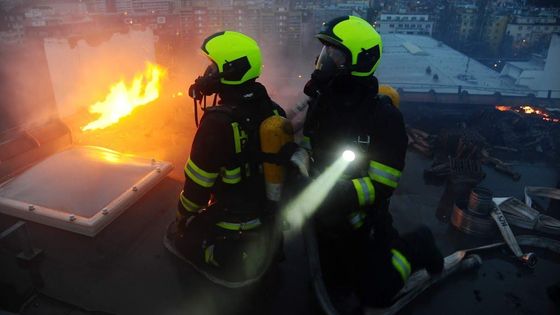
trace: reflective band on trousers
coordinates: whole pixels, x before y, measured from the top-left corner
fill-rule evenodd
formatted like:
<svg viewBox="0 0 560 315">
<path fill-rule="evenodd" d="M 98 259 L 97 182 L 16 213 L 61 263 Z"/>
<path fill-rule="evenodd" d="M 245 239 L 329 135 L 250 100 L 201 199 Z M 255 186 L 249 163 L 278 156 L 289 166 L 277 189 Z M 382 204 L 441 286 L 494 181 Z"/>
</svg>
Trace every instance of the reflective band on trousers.
<svg viewBox="0 0 560 315">
<path fill-rule="evenodd" d="M 222 179 L 224 183 L 233 184 L 239 183 L 241 180 L 241 169 L 242 168 L 238 167 L 237 168 L 230 170 L 223 168 L 222 171 Z"/>
<path fill-rule="evenodd" d="M 375 189 L 369 177 L 362 177 L 364 178 L 353 179 L 352 182 L 357 193 L 358 197 L 359 205 L 361 206 L 370 205 L 374 203 L 375 199 Z"/>
<path fill-rule="evenodd" d="M 224 229 L 235 231 L 245 231 L 253 229 L 261 225 L 261 221 L 257 218 L 246 222 L 236 223 L 226 222 L 222 221 L 217 223 L 216 225 Z"/>
<path fill-rule="evenodd" d="M 180 201 L 183 207 L 184 208 L 188 211 L 197 213 L 202 207 L 202 206 L 195 203 L 191 201 L 184 196 L 184 192 L 182 191 L 180 194 Z"/>
<path fill-rule="evenodd" d="M 398 182 L 401 176 L 401 172 L 398 170 L 378 162 L 374 161 L 370 161 L 368 173 L 369 177 L 373 180 L 380 183 L 388 186 L 392 188 L 396 188 L 398 186 Z"/>
<path fill-rule="evenodd" d="M 395 249 L 391 249 L 392 257 L 392 263 L 395 269 L 400 273 L 401 277 L 403 280 L 403 282 L 406 282 L 411 272 L 411 266 L 407 259 L 397 250 Z"/>
<path fill-rule="evenodd" d="M 212 187 L 219 173 L 213 173 L 205 171 L 196 165 L 193 161 L 189 159 L 185 166 L 185 172 L 189 178 L 199 185 L 206 188 Z"/>
<path fill-rule="evenodd" d="M 358 229 L 365 223 L 366 213 L 363 211 L 354 211 L 356 212 L 352 212 L 349 216 L 349 221 L 354 229 Z"/>
</svg>

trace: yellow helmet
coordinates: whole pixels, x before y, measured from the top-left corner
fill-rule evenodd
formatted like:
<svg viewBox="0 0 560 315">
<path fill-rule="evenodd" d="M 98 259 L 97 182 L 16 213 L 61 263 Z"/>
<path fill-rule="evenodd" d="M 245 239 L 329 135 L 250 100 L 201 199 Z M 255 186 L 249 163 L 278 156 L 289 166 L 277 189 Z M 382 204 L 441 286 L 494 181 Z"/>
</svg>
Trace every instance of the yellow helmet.
<svg viewBox="0 0 560 315">
<path fill-rule="evenodd" d="M 379 88 L 379 94 L 388 95 L 391 100 L 393 104 L 396 108 L 400 108 L 400 96 L 397 90 L 392 87 L 393 86 L 387 85 L 380 85 Z"/>
<path fill-rule="evenodd" d="M 321 42 L 327 46 L 333 46 L 342 50 L 346 54 L 346 65 L 336 64 L 339 68 L 344 67 L 349 69 L 351 75 L 361 77 L 371 76 L 378 66 L 382 53 L 382 42 L 381 37 L 373 27 L 373 26 L 366 21 L 356 16 L 343 16 L 324 23 L 320 31 L 316 36 Z M 320 63 L 321 56 L 318 61 Z"/>
<path fill-rule="evenodd" d="M 200 50 L 217 66 L 217 69 L 221 83 L 229 85 L 239 85 L 257 77 L 261 74 L 262 60 L 261 52 L 257 42 L 248 36 L 238 32 L 231 31 L 217 32 L 205 39 Z"/>
</svg>

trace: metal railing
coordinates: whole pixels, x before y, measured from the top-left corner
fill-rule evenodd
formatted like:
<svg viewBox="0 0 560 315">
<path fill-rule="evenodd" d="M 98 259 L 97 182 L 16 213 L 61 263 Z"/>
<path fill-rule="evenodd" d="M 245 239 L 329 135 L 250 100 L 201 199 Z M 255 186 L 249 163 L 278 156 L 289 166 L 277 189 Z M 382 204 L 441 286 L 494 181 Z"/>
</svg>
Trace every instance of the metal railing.
<svg viewBox="0 0 560 315">
<path fill-rule="evenodd" d="M 458 85 L 432 84 L 410 83 L 384 81 L 381 83 L 390 85 L 398 89 L 403 92 L 429 92 L 442 93 L 473 94 L 493 95 L 516 96 L 520 96 L 552 98 L 559 99 L 560 97 L 560 90 L 553 89 L 547 90 L 536 90 L 525 88 L 516 89 L 506 88 L 477 86 L 467 85 L 468 86 Z"/>
</svg>

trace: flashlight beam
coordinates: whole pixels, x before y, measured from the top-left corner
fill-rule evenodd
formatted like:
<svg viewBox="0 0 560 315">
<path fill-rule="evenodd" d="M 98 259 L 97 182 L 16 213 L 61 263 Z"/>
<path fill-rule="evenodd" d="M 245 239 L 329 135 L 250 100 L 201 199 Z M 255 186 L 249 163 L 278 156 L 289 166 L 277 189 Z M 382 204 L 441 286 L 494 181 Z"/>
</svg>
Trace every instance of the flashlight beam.
<svg viewBox="0 0 560 315">
<path fill-rule="evenodd" d="M 305 222 L 308 218 L 312 216 L 331 190 L 346 168 L 351 162 L 341 156 L 330 166 L 316 179 L 311 183 L 283 209 L 284 218 L 289 224 L 293 231 L 297 231 Z"/>
</svg>

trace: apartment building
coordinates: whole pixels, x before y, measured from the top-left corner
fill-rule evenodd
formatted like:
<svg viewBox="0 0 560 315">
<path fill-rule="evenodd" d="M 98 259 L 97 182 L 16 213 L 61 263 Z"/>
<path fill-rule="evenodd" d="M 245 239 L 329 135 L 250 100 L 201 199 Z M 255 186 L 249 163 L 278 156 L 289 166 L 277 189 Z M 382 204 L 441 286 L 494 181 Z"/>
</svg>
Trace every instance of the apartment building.
<svg viewBox="0 0 560 315">
<path fill-rule="evenodd" d="M 423 35 L 432 36 L 434 23 L 427 14 L 381 14 L 376 24 L 377 30 L 381 33 L 391 33 L 404 34 Z"/>
</svg>

